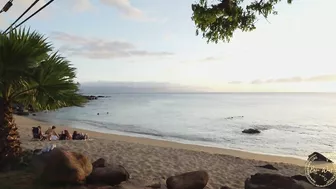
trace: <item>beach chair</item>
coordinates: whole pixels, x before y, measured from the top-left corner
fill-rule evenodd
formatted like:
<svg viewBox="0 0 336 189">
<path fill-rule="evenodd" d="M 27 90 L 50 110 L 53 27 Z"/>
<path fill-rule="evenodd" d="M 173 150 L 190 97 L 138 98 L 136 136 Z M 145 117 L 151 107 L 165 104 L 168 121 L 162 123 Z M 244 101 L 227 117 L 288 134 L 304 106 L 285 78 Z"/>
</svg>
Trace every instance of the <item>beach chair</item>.
<svg viewBox="0 0 336 189">
<path fill-rule="evenodd" d="M 33 140 L 41 140 L 39 141 L 45 140 L 48 138 L 42 134 L 40 133 L 42 133 L 40 128 L 38 127 L 32 127 L 32 130 Z"/>
<path fill-rule="evenodd" d="M 37 127 L 32 127 L 33 140 L 34 139 L 41 139 L 40 136 L 40 129 Z"/>
</svg>

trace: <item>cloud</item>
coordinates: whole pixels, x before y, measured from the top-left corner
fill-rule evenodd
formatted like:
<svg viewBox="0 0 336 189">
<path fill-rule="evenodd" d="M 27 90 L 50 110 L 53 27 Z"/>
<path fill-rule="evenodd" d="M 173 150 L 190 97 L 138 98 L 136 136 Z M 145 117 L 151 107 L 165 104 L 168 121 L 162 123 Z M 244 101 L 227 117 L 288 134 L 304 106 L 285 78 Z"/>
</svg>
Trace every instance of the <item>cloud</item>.
<svg viewBox="0 0 336 189">
<path fill-rule="evenodd" d="M 217 61 L 222 60 L 223 57 L 219 57 L 210 56 L 206 57 L 197 59 L 190 60 L 192 59 L 182 60 L 181 59 L 180 63 L 185 64 L 200 63 L 214 62 Z"/>
<path fill-rule="evenodd" d="M 259 84 L 263 83 L 263 81 L 258 79 L 256 80 L 251 81 L 251 84 Z"/>
<path fill-rule="evenodd" d="M 292 83 L 309 82 L 336 82 L 336 74 L 330 74 L 328 75 L 319 75 L 311 77 L 305 78 L 300 77 L 296 76 L 297 77 L 283 78 L 275 79 L 263 80 L 259 80 L 259 79 L 251 81 L 250 83 L 253 84 L 261 84 L 278 83 Z"/>
<path fill-rule="evenodd" d="M 128 18 L 140 20 L 148 20 L 147 16 L 144 13 L 144 12 L 137 8 L 131 5 L 130 1 L 128 0 L 100 0 L 100 2 L 108 6 L 111 6 L 117 8 L 122 14 Z"/>
<path fill-rule="evenodd" d="M 336 81 L 336 74 L 330 74 L 328 75 L 322 75 L 311 77 L 306 79 L 306 81 L 313 82 L 331 82 Z"/>
<path fill-rule="evenodd" d="M 244 82 L 240 81 L 232 81 L 228 82 L 228 84 L 242 84 Z"/>
<path fill-rule="evenodd" d="M 201 62 L 208 61 L 206 62 L 212 61 L 216 61 L 221 59 L 217 57 L 214 57 L 210 56 L 205 58 L 204 58 L 200 60 Z"/>
<path fill-rule="evenodd" d="M 294 83 L 305 81 L 300 77 L 293 77 L 289 78 L 285 78 L 273 79 L 266 80 L 265 83 L 291 83 L 296 82 Z"/>
<path fill-rule="evenodd" d="M 131 4 L 130 0 L 99 0 L 100 3 L 106 6 L 115 8 L 120 12 L 122 16 L 128 19 L 136 20 L 141 21 L 155 21 L 155 19 L 151 18 L 148 17 L 143 11 L 138 8 L 137 8 Z M 96 7 L 93 5 L 92 0 L 71 0 L 72 5 L 75 10 L 79 12 L 82 12 L 95 9 Z"/>
<path fill-rule="evenodd" d="M 117 58 L 138 57 L 160 57 L 173 55 L 173 53 L 162 51 L 155 52 L 137 49 L 134 44 L 128 42 L 116 41 L 111 41 L 102 39 L 92 38 L 87 38 L 66 33 L 62 32 L 53 32 L 50 36 L 54 39 L 62 42 L 65 44 L 59 49 L 62 51 L 74 56 L 80 56 L 92 59 L 113 59 Z"/>
<path fill-rule="evenodd" d="M 68 0 L 66 1 L 56 1 L 39 13 L 34 17 L 45 18 L 48 14 L 48 16 L 53 15 L 60 14 L 60 11 L 64 11 L 66 6 L 70 11 L 81 12 L 92 10 L 98 8 L 94 4 L 94 0 Z M 99 3 L 106 6 L 115 8 L 124 18 L 140 21 L 156 21 L 156 19 L 148 17 L 145 12 L 136 7 L 131 4 L 130 0 L 99 0 Z M 6 14 L 10 16 L 10 18 L 16 18 L 36 0 L 22 0 L 20 1 L 14 1 L 11 8 Z M 40 0 L 27 14 L 27 16 L 31 14 L 41 7 L 47 3 L 47 0 Z M 8 0 L 0 0 L 0 5 L 1 7 L 6 4 Z M 45 10 L 48 9 L 48 11 Z"/>
<path fill-rule="evenodd" d="M 94 5 L 92 4 L 90 0 L 72 0 L 71 3 L 73 3 L 73 9 L 77 12 L 83 12 L 94 9 Z"/>
</svg>

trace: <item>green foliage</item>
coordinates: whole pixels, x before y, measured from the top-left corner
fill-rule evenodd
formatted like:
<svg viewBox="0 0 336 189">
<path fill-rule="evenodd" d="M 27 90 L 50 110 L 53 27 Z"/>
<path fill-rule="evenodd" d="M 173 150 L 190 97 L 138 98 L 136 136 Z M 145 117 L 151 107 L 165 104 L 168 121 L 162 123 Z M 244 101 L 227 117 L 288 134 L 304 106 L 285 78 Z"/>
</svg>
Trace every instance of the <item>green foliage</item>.
<svg viewBox="0 0 336 189">
<path fill-rule="evenodd" d="M 0 34 L 0 96 L 6 101 L 11 103 L 16 102 L 26 105 L 31 104 L 37 110 L 51 110 L 68 106 L 79 106 L 86 102 L 85 98 L 78 94 L 79 86 L 74 80 L 76 77 L 76 69 L 65 58 L 60 56 L 57 52 L 52 52 L 52 46 L 43 35 L 25 29 L 13 30 L 9 35 Z"/>
<path fill-rule="evenodd" d="M 277 15 L 277 13 L 274 6 L 282 0 L 256 0 L 245 6 L 242 4 L 248 0 L 216 0 L 218 3 L 209 4 L 209 0 L 199 0 L 199 3 L 192 5 L 193 14 L 191 19 L 195 22 L 196 28 L 196 35 L 202 34 L 203 38 L 206 38 L 208 43 L 211 42 L 217 43 L 220 41 L 229 42 L 233 35 L 234 31 L 239 29 L 244 32 L 251 31 L 256 29 L 255 23 L 256 23 L 258 14 L 266 18 L 271 14 Z M 292 0 L 287 0 L 288 3 L 292 3 Z"/>
</svg>

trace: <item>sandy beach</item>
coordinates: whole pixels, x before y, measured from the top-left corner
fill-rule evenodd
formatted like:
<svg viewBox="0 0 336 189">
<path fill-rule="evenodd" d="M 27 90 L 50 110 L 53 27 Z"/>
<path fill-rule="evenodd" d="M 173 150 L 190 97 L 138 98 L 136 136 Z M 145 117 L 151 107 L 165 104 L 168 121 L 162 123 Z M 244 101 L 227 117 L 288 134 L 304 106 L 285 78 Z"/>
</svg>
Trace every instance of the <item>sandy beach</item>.
<svg viewBox="0 0 336 189">
<path fill-rule="evenodd" d="M 226 186 L 239 189 L 244 187 L 244 182 L 249 176 L 259 172 L 272 172 L 288 176 L 300 174 L 304 175 L 304 160 L 288 157 L 258 154 L 234 150 L 215 148 L 149 139 L 101 133 L 59 126 L 56 125 L 58 133 L 67 128 L 71 133 L 75 130 L 88 134 L 92 140 L 84 141 L 33 141 L 31 131 L 33 126 L 41 125 L 44 132 L 51 124 L 34 120 L 27 117 L 15 116 L 16 122 L 19 128 L 23 149 L 34 149 L 41 148 L 47 144 L 52 143 L 62 147 L 86 154 L 93 160 L 103 157 L 110 163 L 123 165 L 130 173 L 132 180 L 141 182 L 145 184 L 162 177 L 166 178 L 173 175 L 190 171 L 201 170 L 205 170 L 210 174 L 210 179 L 207 187 L 211 189 L 217 189 L 222 186 Z M 270 162 L 279 171 L 273 171 L 257 167 Z"/>
</svg>

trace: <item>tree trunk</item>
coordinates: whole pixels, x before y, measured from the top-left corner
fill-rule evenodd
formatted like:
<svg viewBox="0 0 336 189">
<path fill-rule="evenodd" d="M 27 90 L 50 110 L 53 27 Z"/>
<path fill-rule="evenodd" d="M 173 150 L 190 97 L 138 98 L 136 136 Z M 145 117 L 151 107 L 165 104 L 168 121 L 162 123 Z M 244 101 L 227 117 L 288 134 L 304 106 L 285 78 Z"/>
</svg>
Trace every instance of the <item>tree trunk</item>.
<svg viewBox="0 0 336 189">
<path fill-rule="evenodd" d="M 1 98 L 0 101 L 0 118 L 1 123 L 0 128 L 0 169 L 6 169 L 14 163 L 20 155 L 22 151 L 20 145 L 18 128 L 17 128 L 13 117 L 13 113 L 11 105 L 9 102 Z"/>
</svg>

